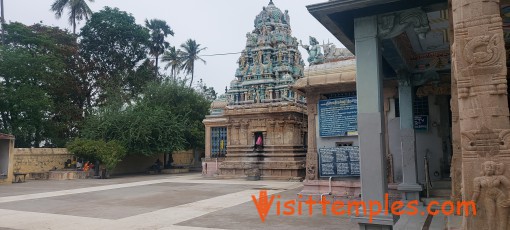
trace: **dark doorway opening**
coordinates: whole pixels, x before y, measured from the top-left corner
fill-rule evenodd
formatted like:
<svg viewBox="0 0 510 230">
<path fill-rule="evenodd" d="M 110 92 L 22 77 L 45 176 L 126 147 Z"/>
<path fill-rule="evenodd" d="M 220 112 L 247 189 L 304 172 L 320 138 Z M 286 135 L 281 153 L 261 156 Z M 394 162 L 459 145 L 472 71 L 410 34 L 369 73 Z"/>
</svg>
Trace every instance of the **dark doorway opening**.
<svg viewBox="0 0 510 230">
<path fill-rule="evenodd" d="M 255 143 L 254 148 L 255 151 L 262 151 L 264 147 L 264 140 L 263 133 L 261 132 L 255 132 L 254 134 L 255 140 L 254 138 Z"/>
</svg>

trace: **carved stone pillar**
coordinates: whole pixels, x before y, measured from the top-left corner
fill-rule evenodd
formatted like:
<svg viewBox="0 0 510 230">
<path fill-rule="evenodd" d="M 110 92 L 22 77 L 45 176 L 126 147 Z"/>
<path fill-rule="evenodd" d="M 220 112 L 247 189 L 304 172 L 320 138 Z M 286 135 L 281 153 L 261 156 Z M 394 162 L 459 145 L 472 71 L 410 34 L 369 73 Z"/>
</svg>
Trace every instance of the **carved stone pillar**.
<svg viewBox="0 0 510 230">
<path fill-rule="evenodd" d="M 480 229 L 501 230 L 510 229 L 508 222 L 508 196 L 509 188 L 506 187 L 510 170 L 503 171 L 504 167 L 510 163 L 510 125 L 508 107 L 506 74 L 507 76 L 506 60 L 499 0 L 453 0 L 452 5 L 454 32 L 454 43 L 452 47 L 452 57 L 457 85 L 461 140 L 463 200 L 476 200 L 478 211 L 476 216 L 464 217 L 464 229 Z"/>
<path fill-rule="evenodd" d="M 413 95 L 411 77 L 408 73 L 401 73 L 399 76 L 399 97 L 400 119 L 400 131 L 402 162 L 402 173 L 403 179 L 402 183 L 398 185 L 398 190 L 403 191 L 403 200 L 419 200 L 419 192 L 422 191 L 422 187 L 417 182 L 416 144 L 413 114 Z"/>
<path fill-rule="evenodd" d="M 308 144 L 306 159 L 306 180 L 318 180 L 318 160 L 317 151 L 316 132 L 316 128 L 317 106 L 319 99 L 318 93 L 313 95 L 307 95 L 308 126 L 308 141 L 307 146 Z"/>
<path fill-rule="evenodd" d="M 461 189 L 462 179 L 462 154 L 460 144 L 461 146 L 461 137 L 459 117 L 458 95 L 457 88 L 457 82 L 455 74 L 455 70 L 454 65 L 452 65 L 451 74 L 451 99 L 450 103 L 452 118 L 452 159 L 450 169 L 451 184 L 452 190 L 451 198 L 454 203 L 462 200 L 462 193 Z M 450 45 L 453 45 L 454 39 L 453 25 L 453 21 L 452 17 L 449 17 L 450 28 L 449 29 Z M 449 15 L 453 15 L 451 7 L 451 0 L 449 0 Z"/>
</svg>

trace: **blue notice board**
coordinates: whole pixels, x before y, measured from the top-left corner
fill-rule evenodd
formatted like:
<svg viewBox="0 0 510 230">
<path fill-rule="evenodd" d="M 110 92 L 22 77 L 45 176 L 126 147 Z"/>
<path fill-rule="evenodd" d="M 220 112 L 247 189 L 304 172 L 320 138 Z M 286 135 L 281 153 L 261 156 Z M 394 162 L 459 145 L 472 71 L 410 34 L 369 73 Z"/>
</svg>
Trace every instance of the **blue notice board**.
<svg viewBox="0 0 510 230">
<path fill-rule="evenodd" d="M 343 147 L 321 148 L 319 150 L 319 173 L 320 177 L 356 177 L 360 176 L 360 166 L 359 151 L 359 147 L 355 146 L 341 146 Z"/>
<path fill-rule="evenodd" d="M 417 130 L 422 130 L 427 131 L 428 129 L 428 116 L 426 115 L 415 115 L 414 118 L 414 129 Z"/>
<path fill-rule="evenodd" d="M 319 132 L 321 137 L 346 136 L 357 135 L 357 100 L 356 96 L 351 96 L 347 97 L 325 100 L 319 100 Z"/>
</svg>

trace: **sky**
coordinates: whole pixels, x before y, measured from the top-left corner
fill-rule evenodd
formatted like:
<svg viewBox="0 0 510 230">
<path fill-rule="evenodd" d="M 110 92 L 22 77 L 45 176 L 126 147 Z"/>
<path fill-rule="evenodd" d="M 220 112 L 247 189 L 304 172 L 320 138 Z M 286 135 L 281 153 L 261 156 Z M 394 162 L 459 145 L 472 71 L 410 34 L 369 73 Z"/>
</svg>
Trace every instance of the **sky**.
<svg viewBox="0 0 510 230">
<path fill-rule="evenodd" d="M 207 49 L 202 51 L 202 55 L 208 55 L 241 52 L 246 46 L 246 34 L 254 29 L 253 23 L 255 18 L 261 11 L 263 6 L 267 6 L 270 0 L 129 0 L 96 0 L 87 4 L 95 13 L 107 6 L 116 7 L 133 15 L 138 23 L 143 25 L 146 19 L 158 19 L 165 20 L 175 33 L 175 36 L 166 38 L 172 45 L 178 46 L 191 37 Z M 298 40 L 302 40 L 304 44 L 308 44 L 308 36 L 315 36 L 319 42 L 330 42 L 340 47 L 344 46 L 307 11 L 305 6 L 328 1 L 326 0 L 273 0 L 275 5 L 283 11 L 289 10 L 292 32 Z M 54 13 L 50 11 L 50 7 L 54 0 L 4 0 L 6 22 L 15 21 L 30 25 L 41 22 L 46 25 L 55 26 L 73 31 L 68 22 L 67 18 L 56 19 Z M 234 78 L 239 54 L 234 55 L 202 56 L 206 63 L 196 62 L 195 80 L 202 79 L 207 86 L 213 86 L 218 94 L 223 94 L 225 89 Z M 308 55 L 304 49 L 300 49 L 305 61 Z M 80 29 L 86 22 L 82 21 L 79 25 Z"/>
</svg>

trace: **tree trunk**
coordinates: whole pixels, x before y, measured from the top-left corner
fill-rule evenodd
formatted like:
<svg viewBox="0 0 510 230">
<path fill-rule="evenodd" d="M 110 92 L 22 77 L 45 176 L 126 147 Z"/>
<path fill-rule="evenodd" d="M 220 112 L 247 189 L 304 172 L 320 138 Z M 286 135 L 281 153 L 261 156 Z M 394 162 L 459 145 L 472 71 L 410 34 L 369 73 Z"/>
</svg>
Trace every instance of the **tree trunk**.
<svg viewBox="0 0 510 230">
<path fill-rule="evenodd" d="M 192 67 L 191 76 L 190 87 L 191 89 L 193 81 L 194 73 L 194 67 Z"/>
<path fill-rule="evenodd" d="M 73 34 L 77 35 L 76 34 L 76 16 L 74 8 L 72 11 L 73 25 Z"/>
<path fill-rule="evenodd" d="M 158 67 L 159 55 L 156 55 L 155 60 L 155 72 L 157 78 L 159 74 Z"/>
</svg>

